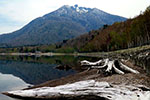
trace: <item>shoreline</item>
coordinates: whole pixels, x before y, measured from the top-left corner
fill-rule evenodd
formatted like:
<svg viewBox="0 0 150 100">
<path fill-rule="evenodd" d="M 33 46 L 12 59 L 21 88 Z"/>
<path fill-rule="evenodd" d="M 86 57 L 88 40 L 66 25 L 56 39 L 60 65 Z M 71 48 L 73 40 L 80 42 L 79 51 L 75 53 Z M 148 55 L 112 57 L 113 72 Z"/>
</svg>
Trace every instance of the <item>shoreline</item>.
<svg viewBox="0 0 150 100">
<path fill-rule="evenodd" d="M 41 84 L 33 86 L 34 87 L 26 88 L 29 89 L 37 88 L 41 87 L 46 86 L 52 87 L 60 85 L 65 85 L 63 84 L 71 83 L 79 81 L 86 80 L 94 79 L 100 81 L 105 81 L 115 84 L 120 84 L 124 83 L 129 84 L 139 84 L 143 83 L 142 84 L 147 86 L 150 87 L 150 81 L 149 77 L 146 73 L 144 69 L 140 67 L 133 64 L 133 63 L 129 61 L 125 63 L 127 64 L 126 65 L 130 66 L 129 67 L 134 69 L 140 72 L 140 74 L 128 73 L 127 73 L 123 75 L 116 74 L 110 75 L 106 75 L 102 73 L 98 74 L 96 73 L 97 71 L 97 69 L 92 69 L 88 71 L 86 70 L 82 72 L 77 73 L 73 75 L 71 75 L 57 79 L 45 82 Z M 142 79 L 147 80 L 147 82 L 142 82 L 142 80 L 144 80 Z M 138 81 L 134 78 L 136 77 L 141 81 Z M 141 78 L 143 77 L 143 79 Z M 118 80 L 119 79 L 121 80 Z"/>
<path fill-rule="evenodd" d="M 96 82 L 108 82 L 108 83 L 116 86 L 118 85 L 122 85 L 122 84 L 126 86 L 134 85 L 135 86 L 139 86 L 143 85 L 145 87 L 140 87 L 146 89 L 149 93 L 150 91 L 150 79 L 148 75 L 146 74 L 146 70 L 144 65 L 141 65 L 141 67 L 138 66 L 136 62 L 137 62 L 140 60 L 145 61 L 149 61 L 149 57 L 150 53 L 149 52 L 150 48 L 147 49 L 143 48 L 145 49 L 141 48 L 143 49 L 124 51 L 120 51 L 104 53 L 90 53 L 90 56 L 93 55 L 104 57 L 104 58 L 107 57 L 120 59 L 125 58 L 127 59 L 128 58 L 127 62 L 124 63 L 131 68 L 140 72 L 140 74 L 127 73 L 123 75 L 116 74 L 110 75 L 104 75 L 103 73 L 97 74 L 96 75 L 97 69 L 93 69 L 89 71 L 86 70 L 82 72 L 77 73 L 73 75 L 71 75 L 57 79 L 49 81 L 46 82 L 38 85 L 36 85 L 32 87 L 26 88 L 20 91 L 22 91 L 23 92 L 27 90 L 28 91 L 35 89 L 40 89 L 46 87 L 55 87 L 64 85 L 69 84 L 74 84 L 75 82 L 84 81 L 93 80 Z M 2 94 L 4 94 L 11 97 L 16 97 L 16 95 L 11 94 L 11 92 L 6 92 Z M 34 96 L 30 98 L 33 99 L 38 99 L 41 97 L 37 98 L 35 97 L 37 96 Z M 42 99 L 45 99 L 49 98 L 48 95 L 46 97 L 42 97 Z M 66 55 L 64 54 L 56 53 L 55 55 Z M 47 52 L 43 54 L 39 54 L 42 55 L 47 55 Z M 18 55 L 18 53 L 13 53 L 13 55 Z M 25 98 L 23 97 L 17 96 L 18 99 L 19 98 Z M 82 100 L 80 97 L 77 99 Z M 86 52 L 85 57 L 86 55 L 89 56 Z M 102 100 L 108 100 L 103 98 Z M 51 55 L 52 57 L 52 54 L 48 54 L 48 55 Z M 54 98 L 54 100 L 58 99 L 56 98 Z M 84 98 L 82 99 L 87 100 L 89 99 L 84 99 Z M 92 100 L 96 100 L 98 99 L 94 99 Z M 24 52 L 23 55 L 25 55 Z M 73 54 L 68 54 L 71 55 Z M 146 60 L 141 60 L 144 59 Z M 149 88 L 144 88 L 147 87 Z M 73 100 L 75 99 L 70 99 Z M 138 100 L 140 99 L 135 99 Z M 148 100 L 150 99 L 145 99 Z M 140 100 L 142 100 L 141 98 Z M 80 55 L 81 57 L 81 54 Z"/>
<path fill-rule="evenodd" d="M 49 81 L 46 82 L 38 85 L 36 85 L 32 87 L 26 88 L 20 91 L 22 91 L 23 92 L 27 90 L 28 91 L 36 89 L 38 90 L 42 88 L 50 87 L 54 87 L 61 86 L 69 84 L 73 84 L 77 82 L 83 81 L 94 80 L 96 82 L 108 82 L 108 83 L 116 86 L 121 85 L 129 86 L 131 85 L 136 86 L 143 85 L 145 89 L 145 85 L 146 87 L 150 87 L 150 81 L 149 77 L 145 74 L 145 70 L 140 67 L 134 65 L 130 62 L 125 63 L 132 68 L 137 70 L 141 73 L 139 74 L 128 73 L 123 75 L 116 74 L 110 75 L 108 76 L 101 73 L 100 74 L 96 74 L 97 70 L 95 69 L 93 69 L 89 71 L 86 70 L 82 72 L 76 73 L 78 74 L 71 75 L 57 79 Z M 13 91 L 11 92 L 6 92 L 2 94 L 4 94 L 11 97 L 18 98 L 27 98 L 25 97 L 19 96 L 11 94 Z M 40 99 L 40 97 L 39 98 L 35 96 L 36 97 L 26 97 L 29 99 Z M 49 98 L 48 95 L 46 96 L 41 98 L 42 99 L 47 99 Z M 86 96 L 85 96 L 84 100 L 90 100 Z M 79 97 L 77 97 L 77 100 L 83 100 Z M 53 99 L 56 100 L 57 98 L 57 97 Z M 66 97 L 69 98 L 73 98 L 71 97 Z M 106 99 L 101 99 L 104 100 L 108 100 Z M 72 99 L 70 100 L 74 100 L 76 99 Z M 96 100 L 98 99 L 94 99 L 92 100 Z"/>
</svg>

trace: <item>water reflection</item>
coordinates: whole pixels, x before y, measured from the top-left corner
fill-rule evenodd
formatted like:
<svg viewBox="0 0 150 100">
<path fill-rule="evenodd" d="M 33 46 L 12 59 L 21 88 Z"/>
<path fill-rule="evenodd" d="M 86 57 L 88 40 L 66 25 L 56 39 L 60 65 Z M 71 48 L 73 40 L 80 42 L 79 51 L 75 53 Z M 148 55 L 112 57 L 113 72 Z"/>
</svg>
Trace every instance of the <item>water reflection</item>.
<svg viewBox="0 0 150 100">
<path fill-rule="evenodd" d="M 30 85 L 26 83 L 21 79 L 12 75 L 6 74 L 4 74 L 0 73 L 0 92 L 13 90 L 25 88 L 28 86 Z M 19 99 L 15 99 L 2 95 L 1 93 L 0 96 L 0 100 L 17 100 Z"/>
<path fill-rule="evenodd" d="M 0 61 L 0 72 L 4 74 L 11 74 L 20 78 L 25 81 L 25 82 L 31 84 L 35 84 L 33 85 L 37 84 L 50 80 L 55 79 L 75 73 L 76 72 L 72 70 L 66 71 L 55 69 L 56 64 L 49 64 L 37 63 L 29 62 L 13 61 Z"/>
<path fill-rule="evenodd" d="M 50 57 L 44 56 L 44 57 L 26 56 L 0 56 L 0 72 L 4 74 L 11 74 L 22 79 L 23 80 L 27 83 L 35 85 L 35 84 L 39 84 L 49 80 L 58 79 L 58 78 L 73 74 L 77 72 L 82 71 L 81 67 L 80 67 L 78 62 L 81 60 L 85 59 L 92 60 L 90 57 L 83 57 L 65 56 L 54 56 Z"/>
<path fill-rule="evenodd" d="M 85 59 L 92 61 L 98 60 L 97 58 L 93 60 L 93 58 L 89 57 L 83 57 L 65 56 L 56 56 L 50 57 L 44 56 L 44 57 L 26 56 L 0 56 L 0 92 L 5 91 L 11 90 L 15 90 L 29 86 L 29 84 L 35 85 L 38 84 L 45 82 L 49 80 L 57 79 L 68 75 L 74 74 L 77 72 L 83 71 L 84 69 L 84 68 L 82 69 L 79 65 L 79 61 Z M 13 99 L 8 97 L 1 94 L 0 95 L 0 100 L 16 100 L 18 99 Z"/>
</svg>

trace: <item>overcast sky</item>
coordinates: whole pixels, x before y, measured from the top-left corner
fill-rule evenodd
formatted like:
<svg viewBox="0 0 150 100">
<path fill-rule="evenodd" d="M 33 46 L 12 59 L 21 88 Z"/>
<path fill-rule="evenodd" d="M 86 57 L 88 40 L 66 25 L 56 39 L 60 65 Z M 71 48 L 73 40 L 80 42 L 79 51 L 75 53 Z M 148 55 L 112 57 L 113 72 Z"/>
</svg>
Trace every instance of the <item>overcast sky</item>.
<svg viewBox="0 0 150 100">
<path fill-rule="evenodd" d="M 104 11 L 112 14 L 119 15 L 124 17 L 131 18 L 140 14 L 140 12 L 145 10 L 148 5 L 149 7 L 150 3 L 150 0 L 0 0 L 0 34 L 4 33 L 8 33 L 16 30 L 19 29 L 28 23 L 32 20 L 43 15 L 53 11 L 64 5 L 72 5 L 70 6 L 77 4 L 80 6 L 84 7 L 97 8 Z"/>
</svg>

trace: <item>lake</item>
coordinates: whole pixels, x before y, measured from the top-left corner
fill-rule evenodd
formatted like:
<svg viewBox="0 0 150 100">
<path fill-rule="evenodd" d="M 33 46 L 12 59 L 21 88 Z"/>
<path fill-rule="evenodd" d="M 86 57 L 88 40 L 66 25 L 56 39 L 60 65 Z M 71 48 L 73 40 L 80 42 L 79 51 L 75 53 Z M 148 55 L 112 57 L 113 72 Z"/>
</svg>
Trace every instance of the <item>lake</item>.
<svg viewBox="0 0 150 100">
<path fill-rule="evenodd" d="M 36 56 L 0 56 L 0 92 L 8 91 L 13 90 L 21 89 L 26 88 L 30 86 L 39 84 L 50 80 L 57 79 L 80 72 L 86 69 L 85 67 L 81 67 L 79 62 L 82 60 L 96 61 L 102 58 L 94 57 L 88 57 L 70 56 L 40 56 L 42 57 Z M 0 100 L 19 100 L 17 99 L 11 98 L 4 95 L 0 94 Z M 148 73 L 150 74 L 150 65 L 149 60 L 145 62 L 145 64 L 147 72 Z"/>
<path fill-rule="evenodd" d="M 86 57 L 68 56 L 44 56 L 40 57 L 32 56 L 0 56 L 0 92 L 8 91 L 13 90 L 22 89 L 30 86 L 35 85 L 51 80 L 60 78 L 65 76 L 74 74 L 81 71 L 85 70 L 84 68 L 82 69 L 79 65 L 79 61 L 86 59 L 92 61 L 98 60 L 99 58 L 90 57 Z M 14 99 L 0 94 L 0 100 L 17 100 L 19 99 Z"/>
</svg>

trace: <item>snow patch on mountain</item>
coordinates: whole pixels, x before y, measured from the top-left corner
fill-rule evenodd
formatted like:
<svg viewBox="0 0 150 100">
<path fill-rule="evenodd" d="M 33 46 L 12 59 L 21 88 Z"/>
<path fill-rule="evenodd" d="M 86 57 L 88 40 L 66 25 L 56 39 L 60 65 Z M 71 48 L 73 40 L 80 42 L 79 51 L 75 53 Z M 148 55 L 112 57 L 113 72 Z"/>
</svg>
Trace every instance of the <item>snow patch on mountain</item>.
<svg viewBox="0 0 150 100">
<path fill-rule="evenodd" d="M 77 11 L 75 12 L 83 13 L 87 13 L 89 10 L 88 9 L 83 7 L 79 7 L 78 5 L 74 5 L 73 8 Z"/>
</svg>

